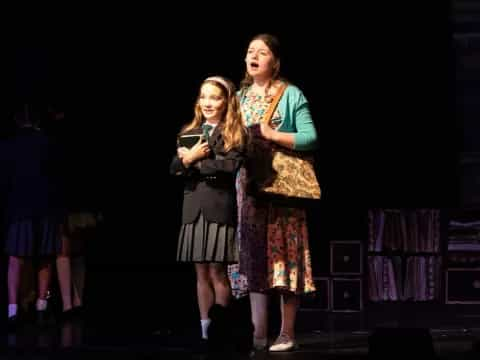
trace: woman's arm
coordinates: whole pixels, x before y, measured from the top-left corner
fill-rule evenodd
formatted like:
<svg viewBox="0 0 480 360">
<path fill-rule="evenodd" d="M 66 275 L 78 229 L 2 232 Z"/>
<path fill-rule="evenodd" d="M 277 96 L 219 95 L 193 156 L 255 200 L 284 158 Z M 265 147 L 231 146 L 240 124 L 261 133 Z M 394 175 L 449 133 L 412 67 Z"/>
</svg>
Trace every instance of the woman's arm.
<svg viewBox="0 0 480 360">
<path fill-rule="evenodd" d="M 264 138 L 284 147 L 291 149 L 295 149 L 295 133 L 290 133 L 282 132 L 272 129 L 268 124 L 262 123 L 260 126 L 260 132 Z"/>
<path fill-rule="evenodd" d="M 308 104 L 306 101 L 298 105 L 295 109 L 294 114 L 294 118 L 295 124 L 297 131 L 294 135 L 294 144 L 293 149 L 303 151 L 316 149 L 317 143 L 318 138 L 316 129 L 309 110 Z"/>
<path fill-rule="evenodd" d="M 295 94 L 296 98 L 293 104 L 293 111 L 289 114 L 284 114 L 284 116 L 291 116 L 292 129 L 296 129 L 296 132 L 284 132 L 275 130 L 263 123 L 260 126 L 260 133 L 264 138 L 284 147 L 291 149 L 302 151 L 313 150 L 317 145 L 317 134 L 310 112 L 307 100 L 303 95 L 299 89 L 297 94 Z"/>
</svg>

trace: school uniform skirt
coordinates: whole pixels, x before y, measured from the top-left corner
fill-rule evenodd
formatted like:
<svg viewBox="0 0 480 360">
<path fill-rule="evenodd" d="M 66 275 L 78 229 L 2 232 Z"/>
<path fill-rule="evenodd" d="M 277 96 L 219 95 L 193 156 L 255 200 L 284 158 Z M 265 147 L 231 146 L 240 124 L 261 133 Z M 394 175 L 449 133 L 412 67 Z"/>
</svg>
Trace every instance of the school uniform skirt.
<svg viewBox="0 0 480 360">
<path fill-rule="evenodd" d="M 202 263 L 207 262 L 230 263 L 234 263 L 238 262 L 238 250 L 235 238 L 235 227 L 227 224 L 218 224 L 214 222 L 210 222 L 205 219 L 201 212 L 196 221 L 192 223 L 182 225 L 180 231 L 177 250 L 177 261 L 184 262 L 195 262 Z"/>
<path fill-rule="evenodd" d="M 8 255 L 21 257 L 57 255 L 60 251 L 61 247 L 60 227 L 63 221 L 62 217 L 56 216 L 44 216 L 46 217 L 28 218 L 14 221 L 7 224 L 6 233 L 6 243 L 5 250 Z"/>
</svg>

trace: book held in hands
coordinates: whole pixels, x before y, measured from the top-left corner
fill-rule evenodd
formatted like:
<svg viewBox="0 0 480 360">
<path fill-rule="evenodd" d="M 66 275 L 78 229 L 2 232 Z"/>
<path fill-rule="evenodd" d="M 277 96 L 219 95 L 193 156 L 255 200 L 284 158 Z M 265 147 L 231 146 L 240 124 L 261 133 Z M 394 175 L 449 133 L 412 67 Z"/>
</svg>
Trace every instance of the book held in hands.
<svg viewBox="0 0 480 360">
<path fill-rule="evenodd" d="M 204 134 L 201 133 L 197 134 L 188 134 L 180 135 L 178 138 L 178 146 L 181 147 L 191 148 L 201 140 L 202 142 L 206 139 L 205 138 Z"/>
</svg>

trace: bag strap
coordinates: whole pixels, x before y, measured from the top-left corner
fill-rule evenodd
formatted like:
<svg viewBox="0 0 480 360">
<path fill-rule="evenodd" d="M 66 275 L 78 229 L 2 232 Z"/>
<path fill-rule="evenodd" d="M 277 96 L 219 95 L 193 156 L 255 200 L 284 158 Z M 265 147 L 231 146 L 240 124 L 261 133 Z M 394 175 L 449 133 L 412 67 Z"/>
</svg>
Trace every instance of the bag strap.
<svg viewBox="0 0 480 360">
<path fill-rule="evenodd" d="M 279 102 L 281 97 L 287 86 L 283 81 L 280 87 L 275 95 L 267 110 L 262 119 L 263 124 L 264 123 L 269 123 L 272 117 L 276 107 Z"/>
</svg>

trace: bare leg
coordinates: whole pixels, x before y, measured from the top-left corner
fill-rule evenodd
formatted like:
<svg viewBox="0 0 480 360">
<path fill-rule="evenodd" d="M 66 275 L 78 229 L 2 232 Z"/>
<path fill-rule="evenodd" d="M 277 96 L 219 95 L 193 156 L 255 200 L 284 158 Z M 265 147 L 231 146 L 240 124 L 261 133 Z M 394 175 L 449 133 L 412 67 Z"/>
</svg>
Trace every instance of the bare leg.
<svg viewBox="0 0 480 360">
<path fill-rule="evenodd" d="M 231 293 L 231 289 L 228 277 L 226 271 L 224 264 L 217 264 L 213 263 L 209 265 L 209 272 L 211 281 L 213 285 L 215 297 L 215 303 L 220 305 L 227 306 L 229 302 Z"/>
<path fill-rule="evenodd" d="M 49 288 L 51 277 L 52 265 L 52 261 L 49 259 L 42 259 L 40 262 L 38 272 L 38 299 L 46 300 Z"/>
<path fill-rule="evenodd" d="M 20 281 L 22 268 L 24 263 L 24 259 L 20 257 L 12 256 L 9 257 L 8 276 L 7 274 L 8 280 L 8 298 L 9 304 L 18 304 L 18 298 L 20 286 Z"/>
<path fill-rule="evenodd" d="M 280 334 L 285 334 L 293 340 L 295 339 L 295 327 L 296 315 L 299 302 L 299 297 L 292 293 L 284 293 L 281 297 L 281 329 Z"/>
<path fill-rule="evenodd" d="M 267 308 L 268 300 L 267 295 L 262 293 L 251 292 L 250 294 L 251 312 L 252 320 L 254 327 L 254 345 L 256 340 L 265 340 L 265 346 L 266 344 L 268 324 Z"/>
<path fill-rule="evenodd" d="M 72 307 L 72 303 L 71 286 L 72 288 L 71 279 L 71 257 L 64 255 L 59 255 L 56 260 L 57 272 L 58 277 L 61 296 L 62 300 L 63 310 L 64 312 L 70 310 Z"/>
<path fill-rule="evenodd" d="M 208 315 L 209 310 L 214 303 L 215 299 L 214 292 L 212 285 L 210 281 L 209 270 L 209 264 L 195 264 L 195 267 L 197 275 L 197 294 L 200 313 L 200 318 L 202 333 L 202 339 L 208 339 L 208 329 L 210 322 Z"/>
<path fill-rule="evenodd" d="M 209 275 L 209 269 L 208 264 L 195 264 L 195 266 L 197 277 L 197 290 L 198 302 L 200 313 L 201 319 L 208 319 L 208 312 L 210 308 L 214 303 L 214 294 L 213 289 L 210 282 Z"/>
<path fill-rule="evenodd" d="M 73 293 L 73 306 L 78 307 L 83 306 L 83 297 L 85 282 L 85 260 L 83 256 L 78 256 L 71 259 L 72 264 L 72 271 Z"/>
</svg>

